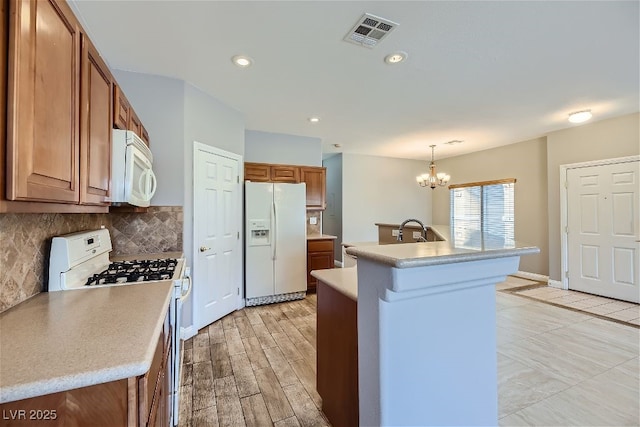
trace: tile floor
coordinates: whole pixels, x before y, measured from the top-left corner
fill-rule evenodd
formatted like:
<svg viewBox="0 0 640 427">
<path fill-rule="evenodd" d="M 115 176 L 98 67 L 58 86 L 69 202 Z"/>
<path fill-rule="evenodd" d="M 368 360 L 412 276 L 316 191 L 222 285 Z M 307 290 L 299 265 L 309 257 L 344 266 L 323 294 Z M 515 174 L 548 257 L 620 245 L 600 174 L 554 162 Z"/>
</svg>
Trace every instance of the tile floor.
<svg viewBox="0 0 640 427">
<path fill-rule="evenodd" d="M 511 277 L 496 287 L 497 310 L 499 426 L 640 426 L 640 330 L 636 326 L 618 323 L 587 313 L 564 308 L 503 291 L 536 283 L 523 279 Z M 315 294 L 302 301 L 247 308 L 236 312 L 203 329 L 185 345 L 180 413 L 180 426 L 320 426 L 329 424 L 320 411 L 320 399 L 315 390 Z M 575 304 L 584 299 L 564 298 Z M 616 305 L 619 313 L 630 308 Z M 533 296 L 546 294 L 539 290 Z"/>
<path fill-rule="evenodd" d="M 536 288 L 520 290 L 514 290 L 516 294 L 560 306 L 568 307 L 568 308 L 621 322 L 628 323 L 633 325 L 640 326 L 640 305 L 611 299 L 576 291 L 559 289 L 546 286 Z"/>
</svg>

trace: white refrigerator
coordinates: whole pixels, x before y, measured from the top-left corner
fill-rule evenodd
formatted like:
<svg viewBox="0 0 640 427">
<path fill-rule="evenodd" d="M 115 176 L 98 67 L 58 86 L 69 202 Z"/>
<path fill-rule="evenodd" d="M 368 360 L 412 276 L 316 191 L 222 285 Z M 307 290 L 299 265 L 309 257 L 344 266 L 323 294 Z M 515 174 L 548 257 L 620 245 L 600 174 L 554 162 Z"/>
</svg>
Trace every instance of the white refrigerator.
<svg viewBox="0 0 640 427">
<path fill-rule="evenodd" d="M 305 298 L 307 285 L 306 258 L 306 184 L 268 183 L 246 182 L 245 187 L 245 295 L 247 306 L 279 302 Z"/>
</svg>

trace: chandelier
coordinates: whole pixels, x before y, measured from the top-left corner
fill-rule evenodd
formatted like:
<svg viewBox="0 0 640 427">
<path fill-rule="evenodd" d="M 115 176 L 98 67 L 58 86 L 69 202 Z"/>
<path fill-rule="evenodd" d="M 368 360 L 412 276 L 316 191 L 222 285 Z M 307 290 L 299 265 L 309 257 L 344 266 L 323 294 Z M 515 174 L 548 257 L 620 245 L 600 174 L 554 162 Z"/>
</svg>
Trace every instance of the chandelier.
<svg viewBox="0 0 640 427">
<path fill-rule="evenodd" d="M 429 186 L 431 189 L 435 189 L 437 185 L 441 186 L 445 186 L 449 181 L 451 177 L 445 173 L 436 173 L 436 167 L 434 159 L 434 149 L 436 145 L 430 145 L 431 149 L 431 161 L 429 165 L 429 173 L 420 175 L 416 177 L 416 180 L 421 187 L 425 187 Z"/>
</svg>

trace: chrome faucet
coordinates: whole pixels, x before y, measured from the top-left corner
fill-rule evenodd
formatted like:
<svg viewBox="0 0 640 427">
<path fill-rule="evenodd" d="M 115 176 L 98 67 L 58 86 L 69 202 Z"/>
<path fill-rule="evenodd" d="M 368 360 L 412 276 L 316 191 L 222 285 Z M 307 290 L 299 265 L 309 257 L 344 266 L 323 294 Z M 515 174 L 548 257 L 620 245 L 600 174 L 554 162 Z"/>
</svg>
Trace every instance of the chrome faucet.
<svg viewBox="0 0 640 427">
<path fill-rule="evenodd" d="M 399 233 L 398 231 L 397 241 L 403 241 L 403 230 L 406 224 L 410 222 L 415 222 L 419 224 L 421 226 L 422 230 L 422 237 L 417 240 L 421 242 L 426 242 L 427 240 L 427 228 L 420 220 L 416 219 L 408 219 L 401 223 L 399 227 Z"/>
</svg>

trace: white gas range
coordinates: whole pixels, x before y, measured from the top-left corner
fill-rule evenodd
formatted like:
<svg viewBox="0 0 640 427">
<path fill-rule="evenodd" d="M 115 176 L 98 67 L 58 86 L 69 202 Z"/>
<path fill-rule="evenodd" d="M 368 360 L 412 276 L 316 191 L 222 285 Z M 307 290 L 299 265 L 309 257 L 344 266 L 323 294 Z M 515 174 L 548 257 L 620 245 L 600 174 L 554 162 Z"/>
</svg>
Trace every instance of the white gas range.
<svg viewBox="0 0 640 427">
<path fill-rule="evenodd" d="M 190 270 L 182 256 L 174 258 L 160 256 L 148 260 L 144 255 L 119 261 L 111 261 L 108 254 L 113 250 L 108 229 L 100 229 L 69 234 L 53 238 L 50 255 L 48 292 L 71 290 L 90 289 L 101 287 L 134 285 L 140 283 L 145 283 L 171 280 L 174 284 L 172 301 L 169 307 L 169 315 L 172 332 L 172 347 L 170 374 L 172 381 L 171 392 L 168 397 L 172 413 L 172 425 L 178 425 L 179 384 L 180 380 L 181 356 L 180 322 L 183 302 L 190 295 L 191 287 Z"/>
</svg>

